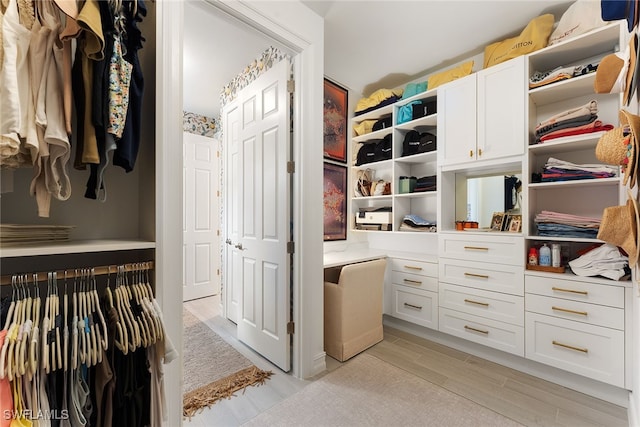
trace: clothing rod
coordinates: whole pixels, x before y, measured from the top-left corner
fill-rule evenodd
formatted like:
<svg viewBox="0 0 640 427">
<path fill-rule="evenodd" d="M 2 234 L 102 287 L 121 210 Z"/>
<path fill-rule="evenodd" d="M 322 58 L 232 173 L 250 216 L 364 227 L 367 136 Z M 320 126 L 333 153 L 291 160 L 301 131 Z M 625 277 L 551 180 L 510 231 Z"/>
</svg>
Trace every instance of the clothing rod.
<svg viewBox="0 0 640 427">
<path fill-rule="evenodd" d="M 57 281 L 64 280 L 66 271 L 66 279 L 80 278 L 83 270 L 93 270 L 96 276 L 110 274 L 116 275 L 118 271 L 118 267 L 124 266 L 125 272 L 130 272 L 140 270 L 152 270 L 154 267 L 154 261 L 145 261 L 147 262 L 132 263 L 90 267 L 76 268 L 55 271 L 57 272 Z M 48 278 L 48 273 L 54 271 L 48 271 L 44 272 L 31 272 L 15 274 L 2 275 L 0 281 L 0 286 L 11 285 L 13 277 L 26 274 L 30 283 L 32 283 L 34 274 L 37 274 L 37 282 L 45 282 Z"/>
</svg>

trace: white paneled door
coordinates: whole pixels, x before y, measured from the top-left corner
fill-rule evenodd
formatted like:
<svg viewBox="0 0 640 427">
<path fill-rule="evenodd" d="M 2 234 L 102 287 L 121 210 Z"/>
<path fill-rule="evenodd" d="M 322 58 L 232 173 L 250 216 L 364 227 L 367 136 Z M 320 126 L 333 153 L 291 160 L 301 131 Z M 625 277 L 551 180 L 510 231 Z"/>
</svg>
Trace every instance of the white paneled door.
<svg viewBox="0 0 640 427">
<path fill-rule="evenodd" d="M 220 254 L 219 199 L 219 172 L 217 146 L 217 141 L 211 138 L 184 132 L 183 137 L 184 156 L 183 201 L 184 212 L 183 217 L 183 259 L 184 263 L 183 276 L 183 301 L 195 299 L 218 294 L 220 290 L 220 270 L 221 258 Z"/>
<path fill-rule="evenodd" d="M 289 73 L 289 61 L 283 60 L 240 91 L 235 101 L 226 107 L 223 114 L 224 122 L 226 169 L 225 178 L 227 233 L 226 238 L 227 254 L 224 275 L 228 318 L 236 318 L 238 338 L 286 372 L 290 370 L 290 335 L 286 332 L 290 316 L 290 256 L 287 251 L 290 221 L 290 175 L 286 169 L 290 154 L 290 114 L 287 84 Z"/>
</svg>

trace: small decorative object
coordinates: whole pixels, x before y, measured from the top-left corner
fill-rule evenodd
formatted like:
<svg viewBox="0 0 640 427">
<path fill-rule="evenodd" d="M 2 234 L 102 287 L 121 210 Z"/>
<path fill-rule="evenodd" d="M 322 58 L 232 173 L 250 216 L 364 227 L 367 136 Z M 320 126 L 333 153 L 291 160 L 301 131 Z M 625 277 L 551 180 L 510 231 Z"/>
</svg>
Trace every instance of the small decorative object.
<svg viewBox="0 0 640 427">
<path fill-rule="evenodd" d="M 509 215 L 509 220 L 508 231 L 513 232 L 520 232 L 521 230 L 521 223 L 522 225 L 521 215 Z"/>
<path fill-rule="evenodd" d="M 347 186 L 347 168 L 345 167 L 325 162 L 324 165 L 324 184 L 323 203 L 324 225 L 324 241 L 342 240 L 346 240 L 347 218 L 346 214 L 347 206 L 346 192 Z"/>
<path fill-rule="evenodd" d="M 535 247 L 531 247 L 529 251 L 528 259 L 528 263 L 530 266 L 537 265 L 538 265 L 538 251 Z"/>
<path fill-rule="evenodd" d="M 323 128 L 324 158 L 346 163 L 347 157 L 347 107 L 348 91 L 325 78 L 324 83 L 324 103 Z"/>
<path fill-rule="evenodd" d="M 539 253 L 539 265 L 542 266 L 551 266 L 551 249 L 545 244 L 540 248 Z"/>
<path fill-rule="evenodd" d="M 552 268 L 553 267 L 560 267 L 561 263 L 561 248 L 560 244 L 552 244 L 551 249 Z"/>
<path fill-rule="evenodd" d="M 505 214 L 502 212 L 494 212 L 492 217 L 491 224 L 491 230 L 496 231 L 501 231 L 505 217 Z"/>
</svg>

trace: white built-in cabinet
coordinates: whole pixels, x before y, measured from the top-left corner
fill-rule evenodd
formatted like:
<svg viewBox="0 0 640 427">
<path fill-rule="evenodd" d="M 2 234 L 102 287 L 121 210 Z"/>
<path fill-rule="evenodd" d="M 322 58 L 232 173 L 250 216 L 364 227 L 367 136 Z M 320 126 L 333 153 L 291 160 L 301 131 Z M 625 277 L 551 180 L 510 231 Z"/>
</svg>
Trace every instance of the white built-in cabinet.
<svg viewBox="0 0 640 427">
<path fill-rule="evenodd" d="M 447 142 L 439 147 L 440 155 L 439 163 L 443 166 L 460 165 L 473 168 L 473 162 L 521 155 L 525 152 L 523 142 L 525 135 L 525 57 L 522 56 L 454 81 L 438 88 L 438 110 L 442 112 L 439 116 L 438 128 L 441 139 Z"/>
<path fill-rule="evenodd" d="M 618 110 L 625 108 L 635 114 L 633 107 L 624 107 L 620 94 L 596 94 L 593 89 L 595 72 L 529 90 L 528 79 L 534 72 L 594 62 L 626 45 L 628 36 L 625 24 L 612 23 L 603 27 L 440 86 L 436 89 L 438 149 L 437 160 L 415 159 L 425 164 L 414 164 L 398 157 L 398 145 L 408 124 L 381 131 L 379 135 L 393 133 L 394 159 L 375 167 L 382 177 L 394 180 L 419 168 L 434 168 L 438 178 L 437 207 L 438 275 L 426 274 L 434 266 L 418 259 L 392 258 L 387 274 L 385 314 L 421 326 L 624 389 L 631 388 L 631 354 L 632 282 L 575 276 L 567 265 L 565 274 L 527 270 L 526 259 L 529 247 L 553 243 L 561 244 L 564 263 L 579 256 L 579 251 L 593 244 L 603 243 L 597 239 L 537 236 L 534 218 L 543 210 L 600 218 L 606 207 L 625 204 L 626 190 L 620 177 L 575 181 L 535 183 L 531 180 L 532 173 L 539 173 L 550 156 L 580 164 L 601 163 L 595 156 L 595 148 L 602 133 L 568 137 L 533 145 L 536 125 L 554 115 L 596 99 L 598 105 L 598 120 L 618 126 Z M 456 231 L 455 220 L 465 220 L 468 178 L 521 174 L 523 184 L 521 212 L 523 225 L 521 232 Z M 394 231 L 403 214 L 415 208 L 396 192 L 376 202 L 354 199 L 353 207 L 382 203 L 394 205 Z M 386 107 L 385 114 L 394 115 L 394 107 Z M 407 270 L 407 266 L 418 267 L 424 270 Z"/>
</svg>

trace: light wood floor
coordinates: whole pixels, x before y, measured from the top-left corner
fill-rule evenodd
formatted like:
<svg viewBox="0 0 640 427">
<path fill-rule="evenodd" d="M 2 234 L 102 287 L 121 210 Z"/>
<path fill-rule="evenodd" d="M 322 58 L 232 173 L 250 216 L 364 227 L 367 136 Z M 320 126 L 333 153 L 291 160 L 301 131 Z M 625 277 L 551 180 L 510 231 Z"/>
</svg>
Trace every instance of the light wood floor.
<svg viewBox="0 0 640 427">
<path fill-rule="evenodd" d="M 583 427 L 596 426 L 617 427 L 628 426 L 627 409 L 468 354 L 389 327 L 385 327 L 385 339 L 366 351 L 371 354 L 419 377 L 469 399 L 527 426 L 568 426 Z M 300 380 L 282 372 L 236 339 L 235 325 L 220 316 L 219 298 L 211 297 L 184 303 L 193 313 L 259 368 L 273 371 L 274 375 L 260 387 L 248 387 L 245 392 L 231 399 L 219 402 L 183 424 L 187 427 L 224 426 L 238 426 L 305 387 L 310 381 Z M 339 362 L 327 356 L 327 367 L 329 371 L 341 366 Z"/>
</svg>

